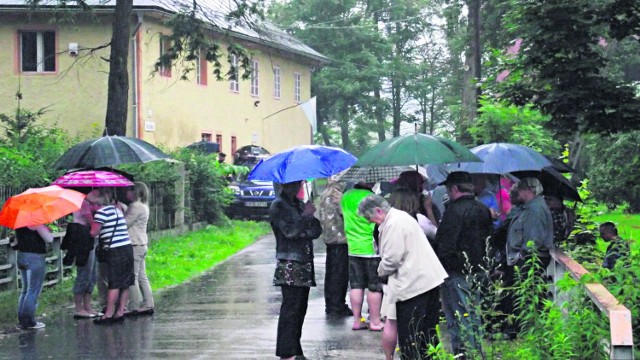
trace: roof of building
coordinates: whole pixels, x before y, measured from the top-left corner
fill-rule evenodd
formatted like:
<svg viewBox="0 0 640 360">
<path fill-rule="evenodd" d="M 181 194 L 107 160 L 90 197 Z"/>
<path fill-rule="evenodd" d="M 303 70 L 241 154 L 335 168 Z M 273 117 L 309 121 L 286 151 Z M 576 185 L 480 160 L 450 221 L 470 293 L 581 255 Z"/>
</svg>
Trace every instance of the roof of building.
<svg viewBox="0 0 640 360">
<path fill-rule="evenodd" d="M 230 36 L 258 43 L 273 48 L 290 52 L 317 62 L 326 63 L 329 59 L 268 21 L 255 18 L 236 20 L 227 19 L 226 15 L 235 10 L 236 6 L 234 0 L 198 0 L 197 3 L 199 8 L 198 15 L 200 19 L 218 29 L 227 32 Z M 170 14 L 174 14 L 192 7 L 194 2 L 187 0 L 133 0 L 133 12 L 148 11 L 158 11 Z M 0 9 L 19 9 L 31 7 L 25 0 L 0 0 Z M 87 0 L 86 3 L 96 9 L 112 9 L 115 5 L 117 0 Z M 38 6 L 42 9 L 52 8 L 60 6 L 63 2 L 62 0 L 41 0 Z M 66 7 L 76 3 L 72 0 L 66 0 Z"/>
</svg>

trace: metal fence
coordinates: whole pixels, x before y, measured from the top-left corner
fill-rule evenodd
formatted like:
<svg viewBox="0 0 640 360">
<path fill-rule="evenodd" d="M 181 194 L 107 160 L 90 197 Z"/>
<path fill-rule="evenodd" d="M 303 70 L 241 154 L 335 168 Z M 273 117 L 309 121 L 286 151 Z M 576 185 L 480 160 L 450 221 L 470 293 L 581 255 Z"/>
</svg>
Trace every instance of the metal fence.
<svg viewBox="0 0 640 360">
<path fill-rule="evenodd" d="M 46 272 L 44 285 L 48 286 L 56 284 L 68 278 L 71 274 L 71 270 L 72 266 L 63 266 L 63 255 L 60 246 L 64 233 L 53 233 L 54 241 L 48 247 L 48 252 L 46 258 Z M 4 238 L 0 240 L 0 253 L 3 254 L 3 259 L 0 259 L 0 289 L 5 290 L 14 290 L 20 288 L 20 281 L 19 272 L 17 268 L 17 252 L 10 247 L 8 238 Z"/>
</svg>

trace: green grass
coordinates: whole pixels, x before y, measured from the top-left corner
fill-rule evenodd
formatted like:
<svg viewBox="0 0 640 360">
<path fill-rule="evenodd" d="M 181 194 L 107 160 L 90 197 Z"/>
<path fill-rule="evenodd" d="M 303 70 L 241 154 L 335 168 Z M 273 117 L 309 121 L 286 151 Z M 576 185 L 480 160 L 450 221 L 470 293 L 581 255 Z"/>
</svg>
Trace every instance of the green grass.
<svg viewBox="0 0 640 360">
<path fill-rule="evenodd" d="M 255 241 L 262 236 L 271 232 L 268 222 L 240 221 L 233 220 L 228 227 L 209 226 L 204 229 L 174 237 L 163 237 L 151 243 L 146 262 L 148 276 L 154 291 L 179 284 L 196 277 Z M 61 312 L 69 311 L 73 303 L 72 287 L 73 283 L 72 278 L 63 283 L 44 289 L 39 299 L 38 316 L 48 316 Z M 17 322 L 16 308 L 19 294 L 15 291 L 2 291 L 0 295 L 0 332 L 8 332 L 15 331 Z"/>
<path fill-rule="evenodd" d="M 640 214 L 626 214 L 621 211 L 613 211 L 594 217 L 594 221 L 600 224 L 609 221 L 615 223 L 618 229 L 620 236 L 626 239 L 640 240 Z"/>
<path fill-rule="evenodd" d="M 146 262 L 147 272 L 153 290 L 156 290 L 179 284 L 197 276 L 254 242 L 257 238 L 270 232 L 270 228 L 267 222 L 239 221 L 232 221 L 232 227 L 223 227 L 209 226 L 205 229 L 180 236 L 176 238 L 172 237 L 163 237 L 153 242 L 150 247 Z"/>
</svg>

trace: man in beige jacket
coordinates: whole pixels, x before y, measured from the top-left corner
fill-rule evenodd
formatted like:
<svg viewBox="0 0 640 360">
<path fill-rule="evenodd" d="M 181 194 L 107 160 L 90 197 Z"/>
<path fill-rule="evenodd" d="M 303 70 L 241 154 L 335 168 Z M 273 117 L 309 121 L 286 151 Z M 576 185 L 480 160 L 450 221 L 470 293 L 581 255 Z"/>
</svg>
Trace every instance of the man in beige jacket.
<svg viewBox="0 0 640 360">
<path fill-rule="evenodd" d="M 369 195 L 360 204 L 358 214 L 379 225 L 379 250 L 381 258 L 378 270 L 379 277 L 388 277 L 389 301 L 395 303 L 400 347 L 403 358 L 422 358 L 427 351 L 428 343 L 433 341 L 436 334 L 435 327 L 438 323 L 439 299 L 439 286 L 447 278 L 447 274 L 430 245 L 424 233 L 415 218 L 405 212 L 392 208 L 385 199 L 377 195 Z"/>
</svg>

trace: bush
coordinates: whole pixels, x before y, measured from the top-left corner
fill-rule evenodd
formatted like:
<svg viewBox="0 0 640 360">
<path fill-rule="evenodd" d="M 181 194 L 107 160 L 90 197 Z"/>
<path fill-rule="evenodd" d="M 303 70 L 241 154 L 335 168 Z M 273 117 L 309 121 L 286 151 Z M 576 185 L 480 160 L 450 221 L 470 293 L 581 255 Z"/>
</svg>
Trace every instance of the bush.
<svg viewBox="0 0 640 360">
<path fill-rule="evenodd" d="M 589 169 L 587 174 L 591 181 L 591 189 L 596 199 L 604 202 L 611 207 L 625 203 L 629 205 L 628 211 L 632 213 L 640 212 L 640 155 L 640 130 L 627 133 L 614 134 L 600 137 L 594 135 L 588 138 Z"/>
<path fill-rule="evenodd" d="M 521 107 L 507 104 L 506 102 L 495 101 L 484 97 L 480 102 L 481 106 L 479 114 L 475 124 L 469 130 L 475 142 L 479 144 L 497 142 L 514 143 L 528 146 L 545 154 L 557 154 L 561 148 L 553 133 L 543 127 L 551 118 L 544 115 L 530 105 Z"/>
<path fill-rule="evenodd" d="M 227 181 L 226 176 L 233 171 L 233 167 L 228 165 L 219 164 L 214 156 L 210 155 L 205 155 L 185 149 L 174 154 L 175 158 L 181 160 L 185 165 L 185 169 L 189 175 L 189 192 L 191 195 L 190 211 L 195 221 L 205 221 L 209 223 L 219 223 L 227 219 L 223 212 L 224 207 L 230 203 L 233 199 L 233 195 L 227 187 Z"/>
<path fill-rule="evenodd" d="M 23 109 L 18 109 L 14 115 L 0 114 L 0 121 L 5 129 L 4 137 L 0 141 L 0 185 L 18 189 L 48 185 L 60 175 L 59 171 L 53 170 L 51 166 L 69 147 L 73 140 L 64 130 L 55 127 L 47 128 L 37 125 L 36 121 L 47 112 L 42 109 L 36 112 Z"/>
</svg>

